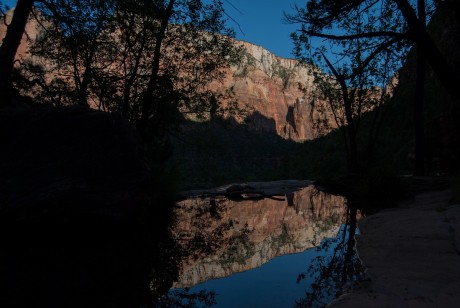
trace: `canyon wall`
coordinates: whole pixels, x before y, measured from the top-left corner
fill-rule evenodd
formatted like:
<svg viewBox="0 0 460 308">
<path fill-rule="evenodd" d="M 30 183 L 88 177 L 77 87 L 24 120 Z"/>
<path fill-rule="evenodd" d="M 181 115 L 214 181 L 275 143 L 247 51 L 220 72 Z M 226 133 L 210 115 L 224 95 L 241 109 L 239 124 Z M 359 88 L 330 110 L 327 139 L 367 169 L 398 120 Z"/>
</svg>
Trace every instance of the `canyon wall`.
<svg viewBox="0 0 460 308">
<path fill-rule="evenodd" d="M 23 35 L 22 39 L 17 51 L 16 58 L 18 60 L 22 60 L 29 57 L 28 51 L 30 43 L 35 39 L 39 30 L 39 26 L 35 20 L 31 18 L 26 25 L 25 32 Z M 14 8 L 5 13 L 5 15 L 0 17 L 0 41 L 2 41 L 6 34 L 7 28 L 5 24 L 10 24 L 14 13 Z"/>
<path fill-rule="evenodd" d="M 257 130 L 275 132 L 283 138 L 298 141 L 313 139 L 326 132 L 317 131 L 314 124 L 325 119 L 333 127 L 332 115 L 328 112 L 324 114 L 318 110 L 327 110 L 326 102 L 314 98 L 313 78 L 310 67 L 300 64 L 297 60 L 282 58 L 277 56 L 260 46 L 241 41 L 235 41 L 235 45 L 244 47 L 241 61 L 227 72 L 224 81 L 219 83 L 215 82 L 210 85 L 212 90 L 222 93 L 227 91 L 231 96 L 228 100 L 237 102 L 241 108 L 249 107 L 250 113 L 248 120 L 250 128 Z"/>
<path fill-rule="evenodd" d="M 309 67 L 301 65 L 295 60 L 278 57 L 262 47 L 246 42 L 234 40 L 235 46 L 242 47 L 241 56 L 241 61 L 225 71 L 224 81 L 213 82 L 209 85 L 210 89 L 218 94 L 224 94 L 225 98 L 222 103 L 236 102 L 241 109 L 247 110 L 245 119 L 240 117 L 237 121 L 246 121 L 250 129 L 259 131 L 274 132 L 283 138 L 298 141 L 313 139 L 328 131 L 318 131 L 315 127 L 315 123 L 327 121 L 329 127 L 335 127 L 331 113 L 327 111 L 327 103 L 313 97 L 313 79 Z M 31 57 L 28 51 L 30 45 L 40 32 L 40 26 L 32 17 L 26 28 L 16 59 L 22 61 Z M 5 23 L 0 24 L 0 41 L 4 37 L 6 30 Z M 9 24 L 14 10 L 6 12 L 6 23 Z M 43 61 L 39 61 L 43 65 L 47 66 Z"/>
</svg>

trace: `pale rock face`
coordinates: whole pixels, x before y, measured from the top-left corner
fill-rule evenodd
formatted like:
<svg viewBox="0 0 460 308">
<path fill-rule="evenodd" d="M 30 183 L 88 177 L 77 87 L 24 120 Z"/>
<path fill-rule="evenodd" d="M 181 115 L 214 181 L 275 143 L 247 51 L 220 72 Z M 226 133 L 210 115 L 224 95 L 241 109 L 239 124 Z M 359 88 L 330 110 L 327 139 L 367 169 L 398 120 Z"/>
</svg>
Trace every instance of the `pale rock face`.
<svg viewBox="0 0 460 308">
<path fill-rule="evenodd" d="M 30 17 L 25 29 L 25 31 L 21 40 L 21 44 L 18 48 L 16 56 L 16 60 L 23 60 L 31 56 L 28 54 L 30 43 L 35 40 L 39 31 L 40 27 L 38 23 L 36 22 L 34 18 Z M 14 9 L 10 9 L 12 10 L 7 11 L 4 16 L 0 17 L 0 43 L 6 35 L 7 28 L 5 25 L 5 23 L 9 25 L 14 14 Z"/>
<path fill-rule="evenodd" d="M 231 68 L 222 82 L 215 82 L 210 85 L 211 89 L 219 93 L 223 93 L 228 89 L 232 96 L 227 101 L 236 101 L 241 108 L 247 107 L 253 112 L 249 116 L 249 126 L 256 130 L 274 132 L 286 139 L 301 141 L 313 139 L 326 132 L 316 131 L 314 123 L 322 118 L 327 117 L 330 126 L 334 127 L 332 120 L 332 114 L 322 114 L 317 111 L 314 104 L 321 104 L 323 108 L 327 110 L 326 102 L 316 100 L 313 95 L 314 91 L 313 78 L 309 67 L 302 65 L 296 60 L 278 57 L 262 47 L 245 42 L 235 41 L 235 45 L 245 48 L 246 54 L 242 62 Z M 299 85 L 306 89 L 305 91 L 299 90 Z"/>
</svg>

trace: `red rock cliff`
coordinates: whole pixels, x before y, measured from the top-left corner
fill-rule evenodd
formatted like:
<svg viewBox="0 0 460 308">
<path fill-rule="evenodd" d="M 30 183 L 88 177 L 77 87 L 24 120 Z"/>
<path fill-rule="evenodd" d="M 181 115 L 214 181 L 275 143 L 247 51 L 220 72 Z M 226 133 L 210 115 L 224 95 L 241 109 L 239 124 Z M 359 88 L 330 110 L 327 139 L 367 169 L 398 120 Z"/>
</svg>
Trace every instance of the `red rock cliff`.
<svg viewBox="0 0 460 308">
<path fill-rule="evenodd" d="M 235 45 L 243 47 L 241 62 L 227 70 L 226 75 L 223 82 L 215 82 L 210 84 L 210 89 L 218 93 L 226 93 L 231 95 L 226 101 L 237 102 L 240 107 L 249 109 L 249 127 L 255 130 L 275 132 L 283 138 L 298 141 L 302 141 L 316 138 L 320 134 L 315 128 L 315 123 L 324 118 L 331 127 L 335 126 L 332 119 L 332 114 L 321 112 L 317 109 L 324 109 L 326 103 L 313 99 L 313 78 L 308 67 L 302 66 L 295 60 L 278 57 L 262 47 L 245 42 L 235 40 Z M 29 44 L 35 39 L 40 27 L 32 17 L 28 24 L 16 58 L 20 60 L 30 58 L 28 51 Z M 3 22 L 0 26 L 0 41 L 4 36 L 7 30 Z M 10 22 L 14 9 L 6 12 L 6 22 Z M 307 90 L 301 92 L 299 85 Z"/>
<path fill-rule="evenodd" d="M 228 91 L 232 96 L 229 100 L 238 102 L 239 106 L 248 108 L 253 111 L 249 118 L 250 127 L 256 130 L 269 131 L 275 132 L 284 138 L 299 141 L 313 139 L 319 135 L 313 124 L 325 116 L 328 120 L 329 124 L 333 126 L 332 115 L 322 114 L 318 111 L 317 105 L 325 106 L 325 102 L 318 101 L 313 98 L 313 78 L 308 67 L 300 65 L 299 61 L 279 57 L 260 46 L 240 41 L 235 41 L 235 45 L 244 47 L 242 59 L 238 65 L 234 65 L 228 72 L 223 83 L 213 83 L 210 88 L 217 92 Z M 307 90 L 305 91 L 299 90 L 299 84 Z"/>
</svg>

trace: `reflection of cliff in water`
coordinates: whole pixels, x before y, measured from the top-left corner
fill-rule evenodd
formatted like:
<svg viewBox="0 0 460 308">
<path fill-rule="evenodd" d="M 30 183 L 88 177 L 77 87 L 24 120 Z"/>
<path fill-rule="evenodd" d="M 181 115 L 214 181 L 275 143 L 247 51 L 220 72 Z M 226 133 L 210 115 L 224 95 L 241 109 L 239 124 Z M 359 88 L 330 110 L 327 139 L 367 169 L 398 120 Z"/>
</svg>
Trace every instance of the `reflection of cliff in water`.
<svg viewBox="0 0 460 308">
<path fill-rule="evenodd" d="M 188 287 L 215 278 L 223 277 L 257 267 L 277 256 L 290 253 L 300 252 L 317 245 L 323 238 L 335 236 L 345 216 L 345 198 L 322 193 L 311 186 L 289 194 L 284 198 L 234 201 L 221 197 L 201 199 L 197 198 L 185 200 L 178 203 L 177 220 L 173 233 L 189 255 L 183 262 L 179 280 L 174 287 Z"/>
</svg>

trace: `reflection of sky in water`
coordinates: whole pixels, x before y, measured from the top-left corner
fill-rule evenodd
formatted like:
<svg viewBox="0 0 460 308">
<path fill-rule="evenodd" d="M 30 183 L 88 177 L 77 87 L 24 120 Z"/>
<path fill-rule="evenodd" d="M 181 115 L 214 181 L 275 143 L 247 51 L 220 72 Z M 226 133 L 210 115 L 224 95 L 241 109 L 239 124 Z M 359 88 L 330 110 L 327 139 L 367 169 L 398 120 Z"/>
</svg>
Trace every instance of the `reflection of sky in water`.
<svg viewBox="0 0 460 308">
<path fill-rule="evenodd" d="M 300 253 L 281 256 L 270 261 L 258 268 L 239 273 L 234 274 L 228 277 L 210 280 L 190 288 L 189 293 L 196 293 L 201 290 L 212 291 L 216 292 L 216 301 L 218 307 L 292 307 L 296 301 L 305 297 L 305 292 L 309 290 L 315 276 L 308 276 L 296 283 L 299 274 L 306 272 L 307 268 L 314 262 L 316 257 L 330 257 L 340 241 L 343 235 L 340 231 L 336 238 L 323 240 L 323 244 L 327 242 L 330 245 L 322 245 L 325 249 L 312 248 Z M 330 292 L 331 296 L 328 301 L 332 301 L 334 292 Z"/>
</svg>

